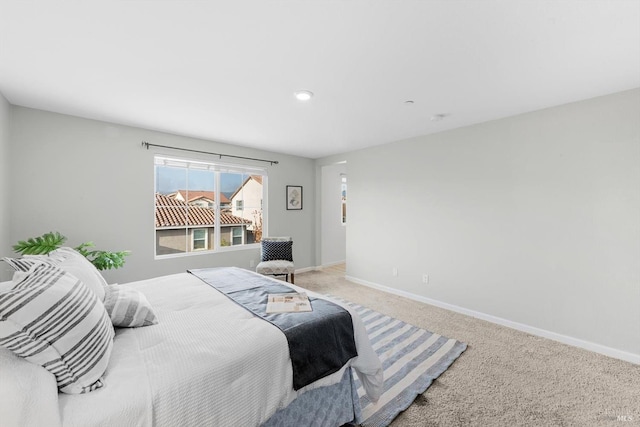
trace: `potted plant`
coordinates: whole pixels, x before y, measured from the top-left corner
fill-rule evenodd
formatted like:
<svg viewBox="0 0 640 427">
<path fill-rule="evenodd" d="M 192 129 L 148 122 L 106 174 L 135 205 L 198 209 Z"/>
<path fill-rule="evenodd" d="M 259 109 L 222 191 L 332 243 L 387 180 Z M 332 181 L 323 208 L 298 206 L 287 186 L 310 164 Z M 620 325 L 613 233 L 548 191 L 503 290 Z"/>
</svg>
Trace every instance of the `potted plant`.
<svg viewBox="0 0 640 427">
<path fill-rule="evenodd" d="M 117 269 L 123 266 L 125 262 L 125 257 L 129 255 L 131 251 L 118 251 L 116 252 L 90 249 L 95 245 L 91 242 L 85 242 L 74 248 L 77 251 L 85 257 L 99 270 Z M 47 254 L 61 247 L 67 238 L 58 232 L 50 232 L 38 237 L 28 239 L 24 241 L 20 241 L 12 247 L 15 252 L 24 255 L 40 255 Z"/>
</svg>

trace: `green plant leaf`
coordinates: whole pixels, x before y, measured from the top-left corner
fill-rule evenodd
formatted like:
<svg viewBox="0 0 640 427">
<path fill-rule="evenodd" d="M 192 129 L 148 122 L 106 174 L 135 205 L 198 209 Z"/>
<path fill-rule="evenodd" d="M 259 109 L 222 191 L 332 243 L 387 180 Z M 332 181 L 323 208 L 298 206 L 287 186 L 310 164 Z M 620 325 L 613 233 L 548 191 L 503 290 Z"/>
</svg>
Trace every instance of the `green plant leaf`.
<svg viewBox="0 0 640 427">
<path fill-rule="evenodd" d="M 49 232 L 41 236 L 27 239 L 26 241 L 20 241 L 12 247 L 15 252 L 24 255 L 35 255 L 46 254 L 58 248 L 66 241 L 66 237 L 57 232 Z"/>
<path fill-rule="evenodd" d="M 90 252 L 88 258 L 98 270 L 102 270 L 115 269 L 122 267 L 124 265 L 125 261 L 124 257 L 129 255 L 131 253 L 128 251 L 123 251 L 113 252 L 97 250 Z"/>
<path fill-rule="evenodd" d="M 86 242 L 81 244 L 74 248 L 75 250 L 81 254 L 86 257 L 90 256 L 90 255 L 92 251 L 88 251 L 86 248 L 92 247 L 94 246 L 93 242 Z"/>
<path fill-rule="evenodd" d="M 94 243 L 90 241 L 81 244 L 74 248 L 79 253 L 89 260 L 97 269 L 101 270 L 116 269 L 122 267 L 125 262 L 125 257 L 129 255 L 130 251 L 122 251 L 114 252 L 98 250 L 88 250 L 94 247 Z M 57 232 L 50 232 L 41 236 L 27 239 L 26 241 L 20 241 L 13 247 L 14 251 L 23 255 L 36 255 L 47 254 L 60 247 L 66 241 L 66 237 Z"/>
</svg>

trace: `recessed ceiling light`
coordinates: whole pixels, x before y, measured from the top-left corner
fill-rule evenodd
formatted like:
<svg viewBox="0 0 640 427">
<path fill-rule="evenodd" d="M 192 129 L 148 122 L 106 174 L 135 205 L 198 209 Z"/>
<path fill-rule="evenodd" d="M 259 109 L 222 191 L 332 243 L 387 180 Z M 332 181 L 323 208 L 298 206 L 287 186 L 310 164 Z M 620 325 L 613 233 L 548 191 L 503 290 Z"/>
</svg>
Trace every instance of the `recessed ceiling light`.
<svg viewBox="0 0 640 427">
<path fill-rule="evenodd" d="M 312 98 L 314 94 L 310 91 L 306 90 L 300 90 L 295 92 L 294 93 L 295 97 L 300 101 L 308 101 Z"/>
<path fill-rule="evenodd" d="M 408 100 L 403 103 L 406 105 L 410 105 L 414 104 L 414 101 L 410 100 Z"/>
</svg>

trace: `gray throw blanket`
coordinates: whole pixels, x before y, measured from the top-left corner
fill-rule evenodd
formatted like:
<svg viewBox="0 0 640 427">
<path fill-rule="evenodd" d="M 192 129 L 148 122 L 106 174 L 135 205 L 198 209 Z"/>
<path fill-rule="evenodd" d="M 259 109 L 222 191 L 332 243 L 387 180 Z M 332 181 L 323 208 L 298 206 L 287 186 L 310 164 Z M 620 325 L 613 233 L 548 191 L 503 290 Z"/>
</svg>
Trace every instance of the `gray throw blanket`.
<svg viewBox="0 0 640 427">
<path fill-rule="evenodd" d="M 266 314 L 267 295 L 294 292 L 292 288 L 284 284 L 275 283 L 271 280 L 243 269 L 225 267 L 187 270 L 192 274 L 219 291 L 244 308 L 279 328 L 287 338 L 293 371 L 293 388 L 297 390 L 319 379 L 338 371 L 352 358 L 357 356 L 351 316 L 349 312 L 336 304 L 317 298 L 309 298 L 313 311 L 305 312 Z"/>
</svg>

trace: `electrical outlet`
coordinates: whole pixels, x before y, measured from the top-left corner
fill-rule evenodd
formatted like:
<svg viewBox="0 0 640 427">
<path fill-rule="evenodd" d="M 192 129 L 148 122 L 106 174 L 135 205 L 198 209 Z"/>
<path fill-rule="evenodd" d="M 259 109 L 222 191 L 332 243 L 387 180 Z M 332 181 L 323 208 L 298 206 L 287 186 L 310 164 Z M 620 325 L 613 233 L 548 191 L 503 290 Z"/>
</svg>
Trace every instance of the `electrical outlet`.
<svg viewBox="0 0 640 427">
<path fill-rule="evenodd" d="M 393 267 L 392 270 L 392 275 L 395 277 L 399 276 L 398 275 L 398 269 L 397 267 Z"/>
<path fill-rule="evenodd" d="M 422 278 L 422 282 L 425 284 L 428 284 L 429 282 L 429 275 L 427 274 L 423 274 Z"/>
</svg>

